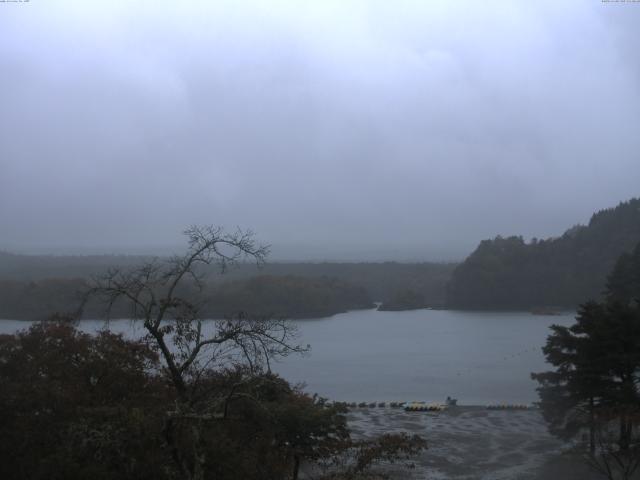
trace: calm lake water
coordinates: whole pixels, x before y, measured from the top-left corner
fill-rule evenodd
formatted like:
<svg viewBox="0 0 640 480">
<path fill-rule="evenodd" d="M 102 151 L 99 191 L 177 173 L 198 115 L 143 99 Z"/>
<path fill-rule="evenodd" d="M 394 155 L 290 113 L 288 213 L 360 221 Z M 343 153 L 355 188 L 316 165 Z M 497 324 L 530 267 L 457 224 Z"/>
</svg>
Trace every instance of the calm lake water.
<svg viewBox="0 0 640 480">
<path fill-rule="evenodd" d="M 574 320 L 573 312 L 557 316 L 536 316 L 526 312 L 476 312 L 445 310 L 421 310 L 401 312 L 380 312 L 373 310 L 359 310 L 320 319 L 295 321 L 299 328 L 299 343 L 312 345 L 310 355 L 285 358 L 272 367 L 291 382 L 305 382 L 307 391 L 335 400 L 352 401 L 442 401 L 449 395 L 459 399 L 460 404 L 525 403 L 536 401 L 535 383 L 530 378 L 530 373 L 548 369 L 541 351 L 552 324 L 570 325 Z M 126 320 L 110 321 L 110 329 L 132 336 L 141 335 L 142 329 Z M 26 322 L 0 320 L 0 333 L 10 333 L 27 326 Z M 81 323 L 82 330 L 94 331 L 104 326 L 104 322 L 88 320 Z"/>
</svg>

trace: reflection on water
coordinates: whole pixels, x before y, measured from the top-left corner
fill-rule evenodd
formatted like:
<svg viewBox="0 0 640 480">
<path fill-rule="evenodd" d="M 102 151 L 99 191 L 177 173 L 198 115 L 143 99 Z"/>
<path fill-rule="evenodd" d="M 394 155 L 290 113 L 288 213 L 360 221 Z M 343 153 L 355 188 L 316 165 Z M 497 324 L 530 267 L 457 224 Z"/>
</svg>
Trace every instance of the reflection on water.
<svg viewBox="0 0 640 480">
<path fill-rule="evenodd" d="M 526 312 L 480 312 L 424 310 L 401 312 L 383 312 L 364 310 L 350 312 L 323 319 L 296 321 L 300 331 L 299 343 L 312 345 L 312 352 L 304 357 L 289 357 L 273 365 L 274 369 L 292 382 L 306 382 L 306 390 L 335 400 L 354 401 L 408 401 L 412 400 L 441 401 L 447 396 L 458 397 L 461 404 L 524 403 L 536 401 L 535 384 L 530 378 L 530 372 L 547 369 L 541 350 L 548 334 L 548 326 L 554 323 L 565 325 L 573 324 L 573 313 L 557 316 L 535 316 Z M 142 335 L 142 327 L 126 320 L 110 321 L 110 329 L 132 336 Z M 25 322 L 1 320 L 0 332 L 9 333 L 26 326 Z M 82 321 L 81 328 L 87 331 L 94 331 L 105 326 L 103 321 Z"/>
</svg>

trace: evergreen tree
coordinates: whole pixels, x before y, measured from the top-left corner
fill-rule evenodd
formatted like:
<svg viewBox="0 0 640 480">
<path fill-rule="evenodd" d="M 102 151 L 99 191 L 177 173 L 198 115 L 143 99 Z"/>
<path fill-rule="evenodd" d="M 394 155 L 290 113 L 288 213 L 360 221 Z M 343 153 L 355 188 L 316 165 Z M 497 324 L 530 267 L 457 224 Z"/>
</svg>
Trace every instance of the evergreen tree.
<svg viewBox="0 0 640 480">
<path fill-rule="evenodd" d="M 492 240 L 484 240 L 471 255 L 454 270 L 447 291 L 447 302 L 451 307 L 474 309 L 534 309 L 540 307 L 559 307 L 574 308 L 586 299 L 598 299 L 605 288 L 607 277 L 620 255 L 631 251 L 640 240 L 640 197 L 620 204 L 616 207 L 595 213 L 587 226 L 578 225 L 568 229 L 561 237 L 526 242 L 519 236 L 505 237 L 499 236 Z M 620 269 L 614 276 L 617 282 L 612 288 L 624 295 L 640 292 L 640 251 L 620 260 Z"/>
<path fill-rule="evenodd" d="M 632 302 L 640 302 L 640 241 L 631 253 L 624 253 L 618 260 L 612 272 L 608 278 L 607 285 L 607 300 L 610 302 L 619 302 L 625 304 Z"/>
<path fill-rule="evenodd" d="M 639 270 L 634 270 L 640 247 L 636 247 L 632 255 L 622 255 L 608 280 L 607 301 L 603 303 L 588 302 L 580 306 L 575 324 L 570 327 L 554 325 L 543 351 L 549 363 L 555 367 L 554 371 L 532 374 L 532 378 L 539 382 L 540 406 L 553 434 L 569 438 L 588 425 L 590 432 L 590 452 L 595 451 L 595 436 L 597 424 L 619 422 L 620 429 L 617 444 L 619 450 L 626 451 L 630 448 L 634 426 L 638 421 L 637 413 L 640 407 L 640 394 L 637 387 L 640 382 L 640 305 L 633 299 L 636 294 L 632 283 Z"/>
<path fill-rule="evenodd" d="M 606 368 L 604 361 L 605 354 L 598 341 L 598 326 L 606 315 L 606 310 L 604 306 L 594 302 L 588 302 L 580 307 L 575 324 L 570 327 L 554 325 L 550 328 L 554 331 L 549 337 L 543 351 L 548 362 L 555 367 L 555 371 L 532 374 L 532 378 L 540 383 L 538 390 L 543 415 L 549 423 L 551 432 L 563 438 L 573 437 L 581 428 L 588 427 L 590 434 L 590 451 L 595 449 L 595 422 L 596 408 L 603 403 L 603 392 L 607 391 Z"/>
</svg>

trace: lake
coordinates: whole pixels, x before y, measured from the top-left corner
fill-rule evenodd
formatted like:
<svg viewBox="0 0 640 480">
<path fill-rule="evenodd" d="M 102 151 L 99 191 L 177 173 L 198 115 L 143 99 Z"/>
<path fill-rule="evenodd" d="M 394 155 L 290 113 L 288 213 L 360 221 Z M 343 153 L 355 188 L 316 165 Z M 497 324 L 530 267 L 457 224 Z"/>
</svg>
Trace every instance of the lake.
<svg viewBox="0 0 640 480">
<path fill-rule="evenodd" d="M 526 312 L 477 312 L 446 310 L 419 310 L 400 312 L 382 312 L 374 310 L 359 310 L 320 319 L 295 321 L 299 328 L 299 343 L 312 345 L 309 355 L 285 358 L 273 365 L 273 369 L 292 382 L 305 382 L 307 391 L 340 401 L 443 401 L 448 395 L 457 398 L 462 405 L 483 405 L 493 403 L 529 403 L 537 400 L 536 385 L 530 378 L 530 373 L 548 369 L 541 351 L 552 324 L 570 325 L 574 320 L 574 312 L 556 316 L 536 316 Z M 111 329 L 132 336 L 140 335 L 143 329 L 126 320 L 110 321 Z M 27 322 L 0 320 L 0 333 L 10 333 L 27 326 Z M 86 331 L 95 331 L 105 324 L 101 321 L 85 320 L 80 327 Z"/>
</svg>

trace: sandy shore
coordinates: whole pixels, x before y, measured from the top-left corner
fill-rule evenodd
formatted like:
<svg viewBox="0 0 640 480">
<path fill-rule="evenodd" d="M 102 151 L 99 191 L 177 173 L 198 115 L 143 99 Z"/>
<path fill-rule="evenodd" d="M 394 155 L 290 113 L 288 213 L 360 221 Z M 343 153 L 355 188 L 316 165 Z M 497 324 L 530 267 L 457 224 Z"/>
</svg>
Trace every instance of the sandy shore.
<svg viewBox="0 0 640 480">
<path fill-rule="evenodd" d="M 418 433 L 428 440 L 429 449 L 414 460 L 415 468 L 399 470 L 397 478 L 420 479 L 504 479 L 587 480 L 603 478 L 593 472 L 574 455 L 565 453 L 569 446 L 549 434 L 538 410 L 518 410 L 514 411 L 488 410 L 483 407 L 467 407 L 461 406 L 437 413 L 423 412 L 406 412 L 402 409 L 382 408 L 359 408 L 350 410 L 348 420 L 354 437 L 370 437 L 386 433 L 397 432 Z"/>
</svg>

